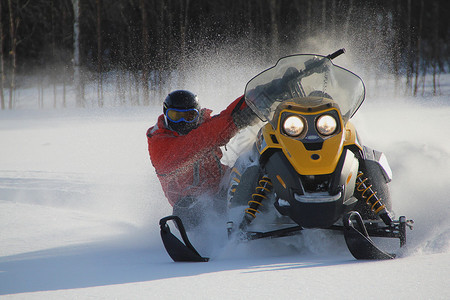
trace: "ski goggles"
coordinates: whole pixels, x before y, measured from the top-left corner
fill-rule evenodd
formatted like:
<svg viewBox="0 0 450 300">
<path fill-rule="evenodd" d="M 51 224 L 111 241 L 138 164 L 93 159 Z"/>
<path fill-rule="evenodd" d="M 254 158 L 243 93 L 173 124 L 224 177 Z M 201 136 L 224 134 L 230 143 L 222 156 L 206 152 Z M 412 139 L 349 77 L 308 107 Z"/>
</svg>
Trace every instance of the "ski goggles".
<svg viewBox="0 0 450 300">
<path fill-rule="evenodd" d="M 199 118 L 199 112 L 198 110 L 194 108 L 188 109 L 182 109 L 170 108 L 166 110 L 166 117 L 171 121 L 175 123 L 178 123 L 182 121 L 189 123 L 191 123 L 196 122 Z"/>
</svg>

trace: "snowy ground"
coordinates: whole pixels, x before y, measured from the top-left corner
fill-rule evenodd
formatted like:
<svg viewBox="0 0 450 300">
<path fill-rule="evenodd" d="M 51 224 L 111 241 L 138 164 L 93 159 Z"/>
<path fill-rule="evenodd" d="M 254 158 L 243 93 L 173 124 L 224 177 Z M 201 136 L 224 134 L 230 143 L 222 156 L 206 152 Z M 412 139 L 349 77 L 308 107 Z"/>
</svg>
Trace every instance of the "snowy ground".
<svg viewBox="0 0 450 300">
<path fill-rule="evenodd" d="M 273 241 L 261 241 L 240 245 L 200 246 L 201 253 L 212 258 L 209 263 L 173 263 L 165 252 L 159 238 L 158 220 L 171 212 L 147 155 L 145 131 L 155 122 L 161 107 L 47 110 L 23 109 L 0 112 L 0 298 L 41 299 L 61 298 L 178 299 L 267 299 L 271 298 L 310 299 L 448 299 L 450 295 L 450 191 L 450 141 L 448 134 L 450 102 L 437 103 L 432 100 L 411 101 L 369 98 L 353 120 L 359 129 L 363 142 L 386 153 L 394 173 L 394 179 L 391 185 L 395 211 L 416 220 L 415 229 L 408 232 L 409 247 L 394 261 L 357 261 L 349 254 L 341 237 L 315 230 L 305 232 L 304 236 Z M 210 235 L 212 241 L 223 241 L 222 223 Z"/>
</svg>

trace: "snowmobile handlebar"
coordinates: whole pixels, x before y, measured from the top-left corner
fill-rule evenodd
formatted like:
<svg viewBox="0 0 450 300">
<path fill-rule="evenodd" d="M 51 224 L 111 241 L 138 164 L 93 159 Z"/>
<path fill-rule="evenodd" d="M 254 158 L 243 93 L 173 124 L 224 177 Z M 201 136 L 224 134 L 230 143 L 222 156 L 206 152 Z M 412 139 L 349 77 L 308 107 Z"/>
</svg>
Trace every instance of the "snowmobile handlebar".
<svg viewBox="0 0 450 300">
<path fill-rule="evenodd" d="M 326 56 L 321 59 L 315 58 L 309 60 L 309 61 L 305 62 L 305 69 L 304 69 L 300 71 L 289 68 L 286 72 L 282 79 L 282 82 L 286 82 L 286 83 L 290 82 L 295 79 L 302 78 L 312 74 L 317 71 L 316 69 L 320 67 L 325 63 L 326 59 L 332 60 L 333 59 L 345 53 L 345 50 L 346 49 L 342 48 Z"/>
<path fill-rule="evenodd" d="M 327 58 L 331 60 L 345 53 L 345 49 L 343 48 L 342 48 L 338 50 L 333 53 L 328 55 Z"/>
</svg>

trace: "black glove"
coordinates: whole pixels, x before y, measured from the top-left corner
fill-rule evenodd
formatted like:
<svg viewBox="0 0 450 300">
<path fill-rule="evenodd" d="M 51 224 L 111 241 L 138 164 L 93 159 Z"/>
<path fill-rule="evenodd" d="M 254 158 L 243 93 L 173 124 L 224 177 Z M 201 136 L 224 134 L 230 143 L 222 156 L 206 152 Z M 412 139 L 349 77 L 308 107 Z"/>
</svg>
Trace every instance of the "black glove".
<svg viewBox="0 0 450 300">
<path fill-rule="evenodd" d="M 242 129 L 250 125 L 256 124 L 256 123 L 258 119 L 257 115 L 255 114 L 245 102 L 245 96 L 243 96 L 239 102 L 238 102 L 234 108 L 231 113 L 233 120 L 234 123 L 238 129 Z"/>
<path fill-rule="evenodd" d="M 276 99 L 277 98 L 282 97 L 283 94 L 290 90 L 288 86 L 288 83 L 299 75 L 299 71 L 295 68 L 293 67 L 289 67 L 285 72 L 282 78 L 276 79 L 260 87 L 264 89 L 265 93 L 271 97 L 272 99 Z"/>
<path fill-rule="evenodd" d="M 238 128 L 238 129 L 242 129 L 250 125 L 257 124 L 255 123 L 259 120 L 258 119 L 257 115 L 251 110 L 249 106 L 246 106 L 242 109 L 238 109 L 232 112 L 232 115 L 233 121 Z"/>
</svg>

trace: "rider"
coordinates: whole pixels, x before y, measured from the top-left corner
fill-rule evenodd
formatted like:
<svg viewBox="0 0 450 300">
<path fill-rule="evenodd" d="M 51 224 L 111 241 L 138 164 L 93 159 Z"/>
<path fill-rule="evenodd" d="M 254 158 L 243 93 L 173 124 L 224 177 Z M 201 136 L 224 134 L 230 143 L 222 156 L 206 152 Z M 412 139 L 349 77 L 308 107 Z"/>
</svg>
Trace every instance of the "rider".
<svg viewBox="0 0 450 300">
<path fill-rule="evenodd" d="M 198 201 L 200 196 L 207 195 L 217 198 L 220 182 L 228 168 L 220 162 L 222 155 L 220 147 L 226 145 L 231 138 L 241 129 L 249 125 L 256 117 L 244 101 L 244 95 L 238 98 L 219 114 L 211 117 L 211 109 L 201 108 L 196 95 L 186 90 L 176 90 L 167 95 L 163 105 L 163 114 L 159 116 L 156 125 L 148 129 L 147 134 L 149 155 L 163 190 L 169 202 L 173 207 L 173 214 L 179 216 L 189 228 L 198 224 L 203 210 L 202 204 Z M 221 206 L 225 207 L 225 200 L 223 199 Z"/>
</svg>

